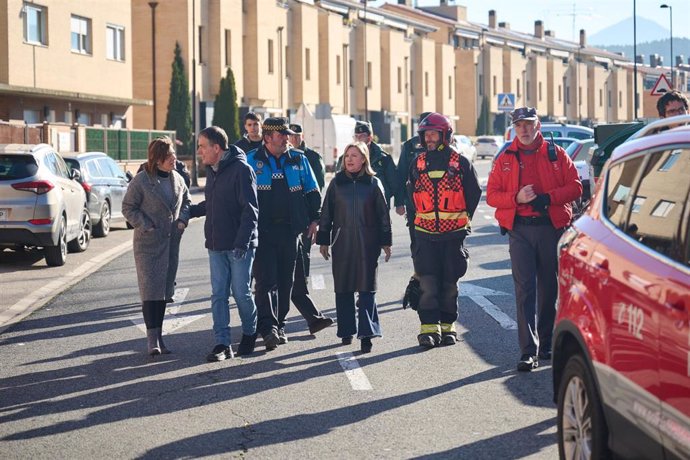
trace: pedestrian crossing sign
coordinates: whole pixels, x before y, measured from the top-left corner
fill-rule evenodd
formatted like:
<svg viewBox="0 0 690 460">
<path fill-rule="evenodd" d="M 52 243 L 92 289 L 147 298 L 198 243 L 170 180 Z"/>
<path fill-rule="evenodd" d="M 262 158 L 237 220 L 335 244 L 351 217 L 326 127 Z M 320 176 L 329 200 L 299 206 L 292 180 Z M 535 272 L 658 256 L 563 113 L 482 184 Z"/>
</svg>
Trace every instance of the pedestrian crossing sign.
<svg viewBox="0 0 690 460">
<path fill-rule="evenodd" d="M 504 112 L 509 112 L 515 109 L 515 93 L 499 93 L 498 96 L 498 110 Z"/>
</svg>

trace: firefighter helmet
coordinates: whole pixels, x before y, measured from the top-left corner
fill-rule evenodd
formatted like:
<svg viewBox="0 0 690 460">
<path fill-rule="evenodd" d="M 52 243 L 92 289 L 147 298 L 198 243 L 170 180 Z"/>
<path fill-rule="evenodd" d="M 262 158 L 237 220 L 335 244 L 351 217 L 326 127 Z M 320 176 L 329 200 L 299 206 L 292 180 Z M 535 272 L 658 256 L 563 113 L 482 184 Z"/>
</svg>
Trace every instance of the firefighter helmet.
<svg viewBox="0 0 690 460">
<path fill-rule="evenodd" d="M 453 130 L 449 119 L 445 116 L 438 113 L 432 112 L 421 121 L 418 128 L 418 134 L 422 145 L 426 148 L 426 143 L 424 137 L 424 132 L 429 130 L 438 131 L 441 136 L 441 143 L 447 146 L 451 145 Z"/>
</svg>

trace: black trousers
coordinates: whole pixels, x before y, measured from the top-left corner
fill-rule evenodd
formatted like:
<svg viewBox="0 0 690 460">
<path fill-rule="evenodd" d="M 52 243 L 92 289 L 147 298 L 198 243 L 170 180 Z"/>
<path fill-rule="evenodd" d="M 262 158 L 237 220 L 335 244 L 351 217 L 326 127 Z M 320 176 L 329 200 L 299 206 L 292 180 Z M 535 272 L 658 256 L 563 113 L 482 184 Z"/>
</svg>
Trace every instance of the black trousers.
<svg viewBox="0 0 690 460">
<path fill-rule="evenodd" d="M 421 324 L 435 324 L 446 323 L 451 324 L 457 320 L 458 314 L 458 307 L 457 300 L 458 294 L 457 281 L 467 272 L 469 255 L 464 246 L 464 236 L 445 241 L 433 241 L 417 235 L 413 249 L 413 261 L 415 272 L 419 278 L 421 291 L 418 313 Z"/>
<path fill-rule="evenodd" d="M 557 247 L 558 241 L 564 230 L 558 230 L 549 225 L 528 225 L 516 223 L 513 230 L 509 231 L 509 249 L 515 289 L 519 345 L 522 354 L 536 355 L 539 349 L 550 350 L 556 310 L 556 303 L 558 291 L 558 270 Z"/>
<path fill-rule="evenodd" d="M 317 309 L 309 293 L 306 278 L 308 271 L 309 258 L 304 256 L 305 239 L 308 240 L 309 245 L 311 245 L 311 238 L 300 237 L 299 242 L 299 246 L 297 251 L 293 285 L 291 295 L 292 302 L 310 327 L 316 320 L 325 318 L 322 312 Z M 284 324 L 285 319 L 283 316 L 282 320 Z"/>
<path fill-rule="evenodd" d="M 162 327 L 166 306 L 166 300 L 159 300 L 157 301 L 142 301 L 142 312 L 147 330 Z"/>
<path fill-rule="evenodd" d="M 288 312 L 294 276 L 297 253 L 297 236 L 293 234 L 289 226 L 275 226 L 270 231 L 260 232 L 259 237 L 260 244 L 257 249 L 253 269 L 253 274 L 255 281 L 255 301 L 257 308 L 257 331 L 264 336 L 274 330 L 284 327 L 285 318 Z"/>
</svg>

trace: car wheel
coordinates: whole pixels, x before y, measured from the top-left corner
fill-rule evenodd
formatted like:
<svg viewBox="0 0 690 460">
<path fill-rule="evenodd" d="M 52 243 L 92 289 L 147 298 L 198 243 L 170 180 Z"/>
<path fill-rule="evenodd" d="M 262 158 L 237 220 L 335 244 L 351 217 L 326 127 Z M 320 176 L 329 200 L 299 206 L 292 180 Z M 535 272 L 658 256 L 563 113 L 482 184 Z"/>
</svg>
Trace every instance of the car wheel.
<svg viewBox="0 0 690 460">
<path fill-rule="evenodd" d="M 561 459 L 587 459 L 610 458 L 610 454 L 607 444 L 608 432 L 599 397 L 590 371 L 581 355 L 574 355 L 568 361 L 564 370 L 558 394 L 558 411 L 557 415 L 559 454 Z"/>
<path fill-rule="evenodd" d="M 110 206 L 108 202 L 106 201 L 103 206 L 100 216 L 100 221 L 93 228 L 93 237 L 104 237 L 108 235 L 110 228 L 110 223 L 111 217 Z"/>
<path fill-rule="evenodd" d="M 64 217 L 62 217 L 60 222 L 57 246 L 44 247 L 44 254 L 47 265 L 52 267 L 55 266 L 63 266 L 66 261 L 67 252 L 66 229 L 66 223 Z"/>
<path fill-rule="evenodd" d="M 90 242 L 91 236 L 91 222 L 89 214 L 87 209 L 85 208 L 82 212 L 80 220 L 80 224 L 78 236 L 73 240 L 68 243 L 68 248 L 69 252 L 81 252 L 85 251 L 88 247 Z"/>
</svg>

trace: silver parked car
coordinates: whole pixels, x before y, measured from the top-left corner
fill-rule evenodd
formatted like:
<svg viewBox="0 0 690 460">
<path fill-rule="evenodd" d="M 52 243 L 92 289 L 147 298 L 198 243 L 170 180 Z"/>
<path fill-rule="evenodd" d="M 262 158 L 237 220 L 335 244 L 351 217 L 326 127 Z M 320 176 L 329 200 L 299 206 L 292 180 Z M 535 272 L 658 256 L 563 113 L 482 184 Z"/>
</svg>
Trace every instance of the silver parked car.
<svg viewBox="0 0 690 460">
<path fill-rule="evenodd" d="M 86 205 L 86 195 L 82 186 L 78 183 L 79 171 L 70 171 L 63 160 L 52 147 L 46 144 L 29 145 L 19 144 L 0 145 L 0 250 L 7 248 L 18 249 L 26 247 L 42 247 L 48 266 L 60 266 L 65 264 L 67 252 L 80 252 L 86 250 L 89 244 L 91 235 L 91 221 Z"/>
<path fill-rule="evenodd" d="M 474 145 L 469 137 L 465 135 L 455 135 L 453 141 L 454 139 L 454 144 L 458 151 L 464 156 L 473 164 L 476 159 L 477 155 L 477 151 Z"/>
<path fill-rule="evenodd" d="M 122 201 L 128 186 L 129 180 L 124 172 L 113 159 L 101 152 L 87 152 L 85 153 L 77 153 L 63 154 L 63 158 L 69 167 L 80 172 L 80 182 L 86 193 L 87 199 L 87 205 L 92 223 L 94 237 L 107 237 L 112 221 L 126 223 L 122 211 Z"/>
</svg>

